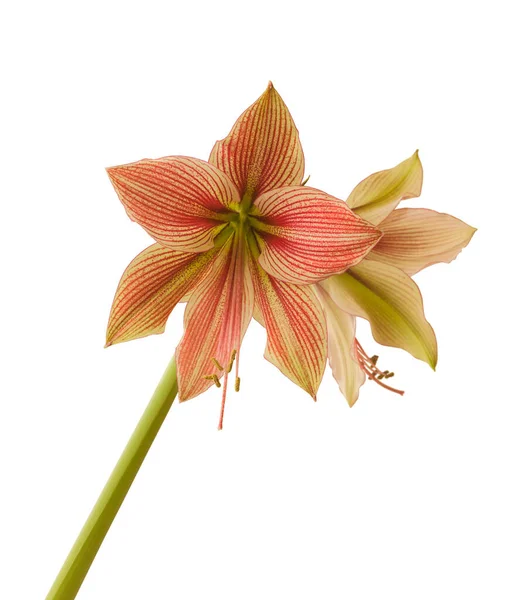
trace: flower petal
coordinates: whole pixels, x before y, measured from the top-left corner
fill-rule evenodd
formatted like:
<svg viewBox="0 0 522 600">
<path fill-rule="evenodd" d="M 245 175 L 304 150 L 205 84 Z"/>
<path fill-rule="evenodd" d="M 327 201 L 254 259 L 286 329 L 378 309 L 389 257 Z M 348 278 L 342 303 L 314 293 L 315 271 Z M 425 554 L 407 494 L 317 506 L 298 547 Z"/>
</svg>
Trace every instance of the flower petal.
<svg viewBox="0 0 522 600">
<path fill-rule="evenodd" d="M 359 316 L 369 320 L 375 340 L 384 345 L 402 348 L 415 357 L 426 362 L 434 369 L 437 361 L 437 345 L 434 332 L 424 315 L 422 298 L 419 288 L 411 278 L 398 268 L 375 261 L 365 260 L 346 273 L 332 277 L 321 283 L 323 287 L 337 305 L 343 310 L 355 316 Z"/>
<path fill-rule="evenodd" d="M 451 262 L 470 241 L 476 230 L 453 216 L 426 209 L 405 208 L 394 210 L 379 226 L 384 234 L 380 241 L 373 249 L 368 258 L 389 264 L 399 268 L 411 276 L 429 265 L 441 262 Z"/>
<path fill-rule="evenodd" d="M 304 158 L 298 132 L 291 116 L 284 102 L 271 83 L 261 97 L 240 116 L 227 137 L 216 143 L 208 161 L 227 174 L 235 184 L 242 195 L 251 199 L 266 191 L 285 186 L 301 184 L 304 172 Z"/>
<path fill-rule="evenodd" d="M 320 285 L 315 285 L 314 289 L 318 295 L 326 315 L 328 336 L 328 357 L 333 375 L 338 384 L 340 390 L 348 402 L 349 406 L 353 406 L 359 397 L 359 389 L 364 384 L 366 377 L 356 358 L 354 343 L 355 337 L 355 317 L 341 310 Z"/>
<path fill-rule="evenodd" d="M 393 168 L 372 174 L 357 185 L 352 192 L 347 200 L 347 205 L 360 216 L 374 224 L 379 224 L 387 215 L 391 213 L 401 200 L 420 196 L 422 187 L 423 177 L 422 165 L 417 150 L 410 158 L 402 162 Z"/>
<path fill-rule="evenodd" d="M 273 276 L 290 283 L 307 284 L 319 281 L 333 274 L 342 272 L 362 259 L 382 236 L 381 232 L 348 209 L 346 203 L 316 189 L 306 187 L 295 186 L 278 189 L 264 194 L 255 201 L 255 213 L 261 215 L 252 220 L 253 227 L 257 229 L 261 240 L 260 244 L 262 252 L 259 260 L 264 269 Z"/>
<path fill-rule="evenodd" d="M 265 272 L 258 263 L 252 261 L 252 272 L 256 299 L 262 314 L 262 323 L 267 329 L 267 344 L 264 357 L 281 370 L 288 378 L 310 394 L 314 400 L 324 372 L 326 360 L 326 326 L 324 314 L 320 304 L 311 287 L 298 286 L 280 281 Z"/>
<path fill-rule="evenodd" d="M 155 334 L 163 333 L 168 318 L 174 307 L 195 284 L 216 252 L 214 249 L 201 254 L 179 252 L 157 244 L 153 244 L 137 256 L 126 269 L 119 283 L 112 306 L 107 329 L 107 346 Z"/>
<path fill-rule="evenodd" d="M 212 247 L 214 238 L 226 225 L 222 217 L 227 208 L 237 204 L 240 200 L 238 192 L 232 182 L 221 172 L 213 166 L 203 161 L 193 158 L 175 156 L 155 160 L 149 159 L 107 169 L 110 178 L 130 218 L 138 223 L 157 241 L 178 250 L 190 252 L 200 252 Z"/>
<path fill-rule="evenodd" d="M 216 359 L 220 365 L 226 368 L 233 350 L 239 351 L 241 341 L 251 319 L 253 310 L 253 289 L 243 241 L 235 234 L 229 238 L 218 252 L 212 268 L 208 270 L 188 300 L 184 316 L 185 332 L 176 352 L 179 383 L 179 400 L 184 401 L 199 395 L 213 383 L 204 377 L 215 374 L 219 377 L 224 373 L 215 366 L 212 359 Z"/>
</svg>

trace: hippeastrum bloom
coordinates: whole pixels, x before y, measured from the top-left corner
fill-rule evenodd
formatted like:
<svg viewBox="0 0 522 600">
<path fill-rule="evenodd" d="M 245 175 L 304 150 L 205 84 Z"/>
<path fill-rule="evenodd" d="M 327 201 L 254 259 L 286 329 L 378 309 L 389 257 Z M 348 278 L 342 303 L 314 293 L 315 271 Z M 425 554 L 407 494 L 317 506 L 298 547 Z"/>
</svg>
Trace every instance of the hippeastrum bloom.
<svg viewBox="0 0 522 600">
<path fill-rule="evenodd" d="M 437 343 L 433 329 L 425 318 L 420 290 L 410 276 L 435 263 L 452 261 L 469 242 L 476 229 L 454 217 L 427 209 L 407 208 L 395 209 L 401 200 L 418 197 L 421 192 L 423 177 L 421 162 L 416 151 L 413 156 L 391 169 L 373 174 L 357 185 L 347 200 L 348 206 L 361 217 L 379 227 L 383 234 L 379 242 L 363 260 L 342 274 L 335 275 L 315 286 L 327 316 L 328 330 L 328 352 L 333 374 L 350 405 L 355 403 L 366 376 L 388 389 L 403 394 L 381 381 L 394 375 L 376 368 L 377 356 L 367 356 L 355 336 L 355 315 L 369 320 L 375 340 L 384 345 L 402 348 L 415 357 L 426 362 L 434 369 L 437 362 Z"/>
<path fill-rule="evenodd" d="M 304 158 L 296 127 L 282 99 L 270 83 L 264 94 L 242 114 L 227 137 L 215 144 L 208 161 L 180 156 L 138 162 L 108 169 L 111 181 L 130 218 L 140 224 L 157 242 L 138 255 L 125 270 L 116 292 L 107 328 L 107 345 L 163 332 L 169 315 L 177 303 L 185 300 L 184 335 L 162 378 L 52 586 L 47 599 L 75 598 L 86 574 L 177 394 L 182 401 L 195 397 L 213 384 L 224 387 L 219 425 L 221 429 L 229 374 L 235 365 L 235 389 L 239 390 L 238 366 L 241 342 L 252 315 L 267 328 L 266 358 L 315 399 L 328 352 L 333 373 L 350 404 L 354 403 L 366 375 L 392 390 L 381 380 L 393 374 L 376 368 L 377 357 L 368 357 L 355 337 L 355 315 L 369 319 L 376 341 L 403 348 L 435 367 L 436 339 L 424 316 L 420 293 L 409 276 L 432 263 L 452 260 L 475 231 L 455 218 L 425 210 L 394 210 L 402 199 L 420 195 L 423 171 L 417 154 L 393 169 L 377 173 L 358 185 L 345 203 L 321 191 L 303 186 Z"/>
<path fill-rule="evenodd" d="M 276 365 L 283 373 L 315 398 L 326 362 L 326 321 L 321 305 L 311 285 L 334 274 L 342 273 L 362 260 L 383 234 L 373 225 L 351 211 L 346 203 L 321 191 L 302 186 L 304 159 L 297 129 L 284 102 L 270 83 L 264 94 L 240 116 L 228 136 L 215 144 L 208 162 L 176 155 L 156 160 L 148 159 L 108 169 L 111 181 L 130 218 L 138 223 L 157 241 L 131 261 L 118 286 L 108 324 L 107 345 L 163 332 L 169 315 L 177 303 L 188 298 L 184 319 L 184 335 L 176 351 L 180 402 L 195 397 L 224 376 L 221 426 L 228 376 L 235 360 L 235 389 L 239 389 L 238 363 L 242 339 L 255 309 L 267 330 L 266 358 Z"/>
</svg>

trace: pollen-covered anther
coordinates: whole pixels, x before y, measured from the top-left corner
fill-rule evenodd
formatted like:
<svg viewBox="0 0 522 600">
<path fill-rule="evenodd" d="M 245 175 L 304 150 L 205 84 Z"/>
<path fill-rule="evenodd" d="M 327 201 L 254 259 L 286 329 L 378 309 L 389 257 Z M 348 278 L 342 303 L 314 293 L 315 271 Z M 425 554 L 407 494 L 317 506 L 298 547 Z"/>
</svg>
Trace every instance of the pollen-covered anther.
<svg viewBox="0 0 522 600">
<path fill-rule="evenodd" d="M 210 375 L 204 376 L 204 379 L 208 380 L 212 380 L 216 386 L 216 387 L 220 388 L 221 386 L 221 381 L 220 383 L 218 376 L 215 374 Z"/>
<path fill-rule="evenodd" d="M 219 371 L 223 371 L 224 369 L 216 358 L 215 359 L 213 356 L 212 361 L 215 365 Z"/>
<path fill-rule="evenodd" d="M 355 347 L 356 357 L 360 367 L 367 376 L 382 387 L 397 394 L 403 395 L 404 391 L 396 389 L 382 382 L 383 379 L 387 379 L 394 376 L 394 372 L 390 372 L 389 370 L 382 371 L 375 366 L 379 357 L 376 354 L 371 357 L 367 355 L 357 339 L 355 339 Z"/>
<path fill-rule="evenodd" d="M 230 360 L 227 366 L 227 373 L 230 373 L 233 367 L 233 364 L 237 354 L 237 351 L 233 349 Z"/>
<path fill-rule="evenodd" d="M 238 375 L 235 380 L 235 391 L 238 392 L 239 392 L 240 388 L 240 378 Z"/>
</svg>

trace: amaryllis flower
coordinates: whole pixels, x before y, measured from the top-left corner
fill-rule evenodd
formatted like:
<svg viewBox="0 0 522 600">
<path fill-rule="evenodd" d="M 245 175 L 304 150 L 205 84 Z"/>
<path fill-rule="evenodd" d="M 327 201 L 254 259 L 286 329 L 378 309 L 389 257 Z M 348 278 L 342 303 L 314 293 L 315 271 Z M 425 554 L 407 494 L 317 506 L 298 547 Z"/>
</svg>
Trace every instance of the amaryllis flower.
<svg viewBox="0 0 522 600">
<path fill-rule="evenodd" d="M 315 397 L 326 363 L 326 325 L 323 310 L 311 285 L 357 264 L 380 239 L 380 231 L 348 208 L 346 203 L 318 190 L 302 186 L 304 158 L 297 130 L 286 106 L 271 83 L 263 95 L 241 115 L 228 136 L 215 144 L 208 162 L 176 155 L 156 160 L 144 160 L 108 169 L 109 176 L 130 218 L 138 223 L 157 241 L 131 261 L 118 286 L 108 324 L 107 345 L 163 332 L 168 316 L 179 301 L 188 297 L 184 318 L 184 335 L 176 351 L 180 402 L 195 397 L 224 376 L 223 404 L 229 375 L 235 361 L 235 388 L 239 388 L 238 364 L 242 339 L 252 316 L 255 302 L 267 331 L 266 357 L 294 382 Z"/>
<path fill-rule="evenodd" d="M 417 153 L 392 169 L 376 173 L 361 182 L 348 197 L 347 204 L 355 213 L 382 229 L 383 237 L 365 259 L 342 274 L 333 276 L 315 287 L 327 316 L 329 359 L 334 376 L 350 405 L 354 404 L 358 397 L 360 387 L 367 376 L 389 390 L 402 393 L 383 382 L 394 374 L 380 369 L 376 366 L 377 356 L 367 356 L 355 336 L 355 315 L 369 320 L 375 340 L 384 345 L 402 348 L 415 357 L 426 362 L 434 369 L 437 362 L 437 343 L 433 329 L 425 318 L 420 290 L 410 276 L 435 263 L 452 261 L 468 243 L 476 230 L 455 217 L 430 210 L 417 208 L 396 208 L 401 200 L 416 197 L 421 193 L 423 174 L 421 162 Z"/>
</svg>

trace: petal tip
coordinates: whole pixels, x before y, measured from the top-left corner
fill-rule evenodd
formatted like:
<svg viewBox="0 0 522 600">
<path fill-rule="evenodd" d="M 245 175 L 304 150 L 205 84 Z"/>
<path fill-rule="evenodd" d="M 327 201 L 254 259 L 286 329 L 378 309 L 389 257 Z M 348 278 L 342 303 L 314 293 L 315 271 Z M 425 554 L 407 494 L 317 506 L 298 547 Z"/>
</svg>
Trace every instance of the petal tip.
<svg viewBox="0 0 522 600">
<path fill-rule="evenodd" d="M 118 177 L 117 175 L 118 171 L 118 167 L 116 166 L 112 166 L 110 167 L 106 167 L 105 169 L 108 176 L 111 182 L 114 186 L 116 186 L 118 182 Z"/>
<path fill-rule="evenodd" d="M 107 334 L 106 339 L 105 346 L 104 344 L 104 349 L 114 346 L 114 345 L 122 342 L 122 340 L 118 338 L 118 334 L 113 332 L 111 335 Z"/>
</svg>

